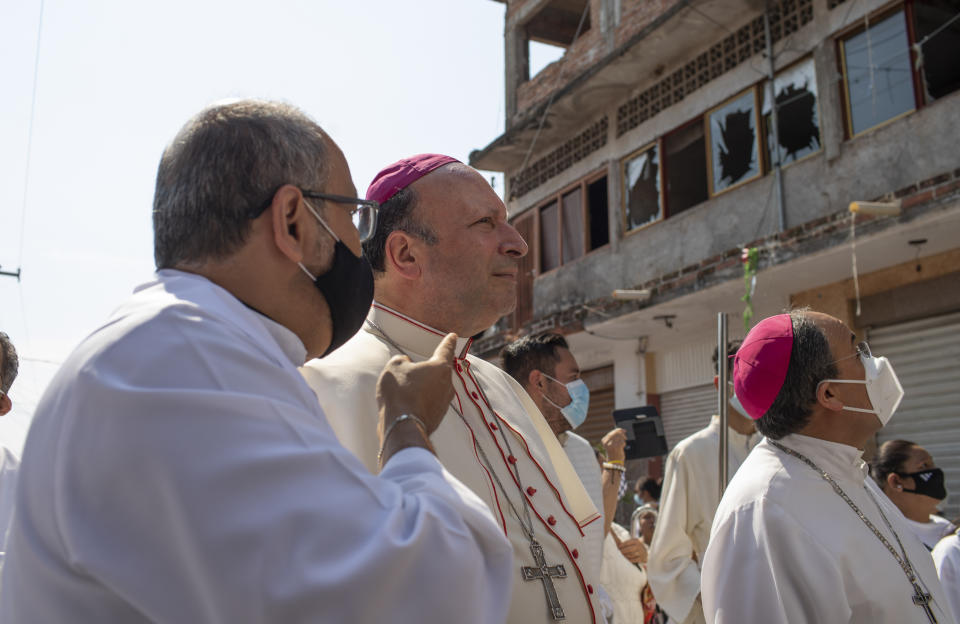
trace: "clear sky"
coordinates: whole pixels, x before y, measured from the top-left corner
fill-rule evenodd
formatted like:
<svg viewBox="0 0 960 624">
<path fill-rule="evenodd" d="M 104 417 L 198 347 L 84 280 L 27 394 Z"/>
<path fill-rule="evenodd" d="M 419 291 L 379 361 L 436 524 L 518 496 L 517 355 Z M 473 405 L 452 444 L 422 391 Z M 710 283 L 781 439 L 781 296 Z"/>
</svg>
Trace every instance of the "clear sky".
<svg viewBox="0 0 960 624">
<path fill-rule="evenodd" d="M 268 3 L 245 0 L 170 0 L 161 3 L 132 0 L 45 0 L 41 16 L 41 0 L 0 1 L 0 174 L 0 266 L 4 270 L 22 269 L 22 281 L 0 276 L 0 330 L 9 333 L 21 355 L 21 372 L 10 393 L 15 410 L 0 422 L 0 439 L 19 450 L 32 411 L 57 364 L 153 271 L 150 213 L 156 167 L 164 146 L 188 118 L 212 101 L 232 97 L 257 97 L 290 101 L 316 119 L 343 149 L 361 195 L 378 169 L 404 156 L 422 152 L 443 152 L 466 161 L 471 150 L 484 146 L 503 132 L 503 31 L 505 4 L 488 0 L 274 0 Z M 35 77 L 37 82 L 31 148 L 29 130 Z"/>
</svg>

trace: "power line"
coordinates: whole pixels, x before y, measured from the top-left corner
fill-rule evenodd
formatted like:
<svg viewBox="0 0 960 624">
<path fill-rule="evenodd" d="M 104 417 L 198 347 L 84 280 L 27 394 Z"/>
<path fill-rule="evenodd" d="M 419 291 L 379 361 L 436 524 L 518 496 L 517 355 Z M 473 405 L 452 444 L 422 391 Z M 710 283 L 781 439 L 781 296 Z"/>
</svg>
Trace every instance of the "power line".
<svg viewBox="0 0 960 624">
<path fill-rule="evenodd" d="M 40 0 L 40 11 L 37 30 L 37 41 L 35 53 L 32 91 L 30 115 L 28 127 L 28 139 L 23 189 L 19 252 L 18 257 L 18 275 L 22 262 L 25 239 L 26 212 L 32 156 L 33 131 L 36 107 L 39 66 L 44 8 L 44 0 Z"/>
<path fill-rule="evenodd" d="M 540 135 L 548 113 L 556 95 L 562 84 L 567 63 L 565 61 L 557 75 L 556 85 L 549 98 L 539 122 L 536 132 L 526 153 L 519 170 L 522 173 L 526 168 L 530 157 Z M 562 58 L 566 59 L 567 52 L 571 49 L 580 35 L 583 26 L 590 9 L 590 2 L 586 2 L 583 12 L 573 38 Z"/>
</svg>

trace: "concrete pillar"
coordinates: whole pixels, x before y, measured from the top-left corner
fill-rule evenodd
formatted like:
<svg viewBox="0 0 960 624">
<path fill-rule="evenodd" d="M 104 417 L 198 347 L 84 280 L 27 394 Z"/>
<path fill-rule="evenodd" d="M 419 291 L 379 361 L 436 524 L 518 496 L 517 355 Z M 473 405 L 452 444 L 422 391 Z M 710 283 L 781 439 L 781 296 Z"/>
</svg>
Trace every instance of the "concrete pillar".
<svg viewBox="0 0 960 624">
<path fill-rule="evenodd" d="M 510 128 L 517 113 L 517 93 L 518 87 L 529 79 L 529 51 L 526 30 L 522 25 L 512 24 L 508 22 L 505 29 L 505 107 L 506 114 L 505 123 L 506 130 Z"/>
</svg>

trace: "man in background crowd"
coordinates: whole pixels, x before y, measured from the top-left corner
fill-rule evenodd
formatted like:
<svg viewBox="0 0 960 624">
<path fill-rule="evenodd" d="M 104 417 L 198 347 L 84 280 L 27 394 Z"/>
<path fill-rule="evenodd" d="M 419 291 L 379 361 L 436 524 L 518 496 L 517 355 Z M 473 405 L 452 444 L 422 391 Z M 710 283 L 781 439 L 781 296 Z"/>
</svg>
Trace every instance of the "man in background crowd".
<svg viewBox="0 0 960 624">
<path fill-rule="evenodd" d="M 6 550 L 6 544 L 14 507 L 17 476 L 20 462 L 18 457 L 5 445 L 0 444 L 0 573 L 2 571 Z M 4 416 L 12 410 L 13 405 L 9 395 L 10 389 L 17 376 L 19 368 L 19 360 L 17 352 L 8 335 L 0 331 L 0 417 Z"/>
</svg>

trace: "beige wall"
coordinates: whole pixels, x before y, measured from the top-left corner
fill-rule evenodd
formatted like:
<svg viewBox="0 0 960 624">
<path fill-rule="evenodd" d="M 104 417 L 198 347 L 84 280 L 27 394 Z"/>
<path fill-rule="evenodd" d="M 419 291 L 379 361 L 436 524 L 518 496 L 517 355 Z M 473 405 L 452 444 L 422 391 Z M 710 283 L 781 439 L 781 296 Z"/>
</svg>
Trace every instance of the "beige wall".
<svg viewBox="0 0 960 624">
<path fill-rule="evenodd" d="M 861 298 L 955 272 L 960 266 L 960 248 L 950 251 L 920 259 L 921 271 L 917 272 L 916 268 L 918 261 L 911 261 L 859 276 Z M 854 286 L 852 278 L 804 291 L 791 294 L 791 306 L 795 307 L 808 306 L 812 309 L 832 315 L 842 320 L 859 334 L 863 333 L 855 318 Z"/>
</svg>

